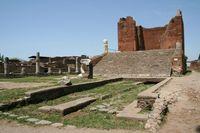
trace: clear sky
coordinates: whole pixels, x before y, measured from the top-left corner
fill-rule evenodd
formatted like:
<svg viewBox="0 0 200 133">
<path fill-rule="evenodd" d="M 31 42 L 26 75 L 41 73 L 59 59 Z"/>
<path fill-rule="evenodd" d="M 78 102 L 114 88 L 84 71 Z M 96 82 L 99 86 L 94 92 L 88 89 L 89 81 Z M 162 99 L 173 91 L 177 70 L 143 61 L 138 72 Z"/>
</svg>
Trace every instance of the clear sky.
<svg viewBox="0 0 200 133">
<path fill-rule="evenodd" d="M 181 9 L 183 14 L 185 33 L 185 39 L 186 55 L 191 59 L 197 59 L 200 52 L 200 0 L 0 0 L 0 52 L 6 56 L 11 57 L 17 57 L 23 59 L 27 59 L 28 56 L 33 55 L 38 51 L 45 56 L 82 55 L 80 54 L 92 55 L 101 54 L 103 51 L 103 45 L 102 40 L 106 37 L 109 41 L 109 48 L 117 50 L 118 45 L 117 38 L 117 23 L 120 17 L 132 16 L 136 20 L 138 24 L 147 27 L 151 27 L 162 26 L 168 23 L 170 19 L 176 15 L 176 10 Z"/>
</svg>

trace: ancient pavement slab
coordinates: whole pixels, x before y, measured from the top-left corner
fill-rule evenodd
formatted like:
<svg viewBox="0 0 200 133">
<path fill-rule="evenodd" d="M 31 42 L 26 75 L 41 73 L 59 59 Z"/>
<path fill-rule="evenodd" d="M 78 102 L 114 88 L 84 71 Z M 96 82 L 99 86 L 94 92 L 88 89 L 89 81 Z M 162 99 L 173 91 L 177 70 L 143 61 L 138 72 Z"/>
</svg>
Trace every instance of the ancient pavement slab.
<svg viewBox="0 0 200 133">
<path fill-rule="evenodd" d="M 120 114 L 117 114 L 117 117 L 131 119 L 145 121 L 148 119 L 148 115 L 144 114 L 139 114 L 139 113 L 141 110 L 141 108 L 137 108 L 137 100 L 134 101 L 123 109 L 123 110 L 118 113 Z"/>
<path fill-rule="evenodd" d="M 84 97 L 86 98 L 81 98 L 76 100 L 61 104 L 54 106 L 44 106 L 39 108 L 40 111 L 47 112 L 58 112 L 62 114 L 63 115 L 70 114 L 68 113 L 74 112 L 78 110 L 83 108 L 93 102 L 96 101 L 96 98 L 88 97 Z"/>
<path fill-rule="evenodd" d="M 0 82 L 0 90 L 3 89 L 9 89 L 24 88 L 29 88 L 40 87 L 50 85 L 50 83 L 20 83 L 6 82 Z"/>
</svg>

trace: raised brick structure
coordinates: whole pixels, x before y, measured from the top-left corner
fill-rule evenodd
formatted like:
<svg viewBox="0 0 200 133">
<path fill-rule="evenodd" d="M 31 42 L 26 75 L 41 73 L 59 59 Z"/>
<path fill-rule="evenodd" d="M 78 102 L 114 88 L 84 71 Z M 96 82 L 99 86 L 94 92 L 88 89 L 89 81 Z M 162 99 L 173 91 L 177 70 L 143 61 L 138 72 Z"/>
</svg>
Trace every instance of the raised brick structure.
<svg viewBox="0 0 200 133">
<path fill-rule="evenodd" d="M 129 16 L 125 18 L 121 18 L 118 23 L 118 51 L 120 52 L 114 53 L 109 53 L 105 55 L 100 61 L 99 59 L 94 68 L 94 74 L 99 75 L 109 76 L 132 77 L 168 77 L 172 75 L 179 75 L 184 73 L 186 69 L 186 64 L 184 52 L 184 30 L 183 23 L 182 14 L 180 10 L 178 10 L 176 16 L 172 18 L 168 24 L 162 27 L 150 28 L 145 28 L 141 26 L 137 26 L 136 22 L 133 18 Z"/>
<path fill-rule="evenodd" d="M 172 18 L 168 24 L 162 27 L 150 28 L 145 28 L 141 26 L 136 26 L 136 22 L 133 18 L 129 16 L 125 18 L 121 18 L 118 23 L 118 50 L 123 52 L 124 51 L 133 51 L 144 50 L 163 49 L 171 49 L 171 48 L 175 49 L 176 47 L 176 42 L 180 42 L 182 45 L 183 52 L 184 50 L 184 31 L 182 15 L 180 10 L 178 10 L 176 16 Z"/>
</svg>

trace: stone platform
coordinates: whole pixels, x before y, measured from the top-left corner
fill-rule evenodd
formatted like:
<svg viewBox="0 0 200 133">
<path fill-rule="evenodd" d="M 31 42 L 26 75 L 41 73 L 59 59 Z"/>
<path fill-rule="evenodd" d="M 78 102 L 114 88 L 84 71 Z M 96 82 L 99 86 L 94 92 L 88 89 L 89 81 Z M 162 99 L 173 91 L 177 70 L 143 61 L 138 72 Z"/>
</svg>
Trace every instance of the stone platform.
<svg viewBox="0 0 200 133">
<path fill-rule="evenodd" d="M 141 108 L 137 108 L 137 101 L 133 101 L 132 103 L 127 106 L 115 116 L 118 116 L 116 117 L 123 118 L 137 120 L 142 121 L 146 121 L 148 119 L 148 115 L 146 114 L 139 114 L 139 113 L 141 110 Z"/>
<path fill-rule="evenodd" d="M 100 75 L 108 77 L 121 77 L 126 78 L 135 77 L 133 78 L 140 77 L 167 77 L 171 76 L 171 61 L 174 53 L 174 49 L 168 49 L 166 50 L 155 50 L 139 51 L 119 52 L 113 53 L 109 53 L 105 56 L 98 62 L 94 68 L 94 74 L 96 75 Z"/>
<path fill-rule="evenodd" d="M 83 108 L 93 102 L 96 101 L 96 98 L 89 97 L 85 97 L 85 98 L 78 99 L 76 100 L 61 104 L 54 106 L 44 106 L 39 108 L 39 109 L 41 112 L 45 112 L 49 113 L 56 112 L 61 113 L 63 115 L 70 114 L 68 113 L 74 112 L 78 110 Z"/>
</svg>

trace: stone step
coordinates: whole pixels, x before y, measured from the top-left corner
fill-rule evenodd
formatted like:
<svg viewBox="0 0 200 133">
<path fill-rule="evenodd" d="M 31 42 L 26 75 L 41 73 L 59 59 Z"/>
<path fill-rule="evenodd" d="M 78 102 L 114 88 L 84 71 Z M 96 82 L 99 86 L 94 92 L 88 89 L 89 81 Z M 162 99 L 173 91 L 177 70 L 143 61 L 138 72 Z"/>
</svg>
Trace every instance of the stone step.
<svg viewBox="0 0 200 133">
<path fill-rule="evenodd" d="M 98 62 L 94 68 L 94 74 L 98 75 L 109 76 L 113 76 L 128 77 L 132 76 L 133 77 L 169 77 L 171 74 L 171 60 L 174 53 L 174 50 L 168 49 L 170 50 L 156 50 L 140 51 L 120 52 L 114 53 L 110 53 L 105 56 Z"/>
<path fill-rule="evenodd" d="M 148 115 L 146 114 L 139 114 L 139 113 L 141 110 L 141 108 L 137 108 L 137 100 L 134 101 L 130 104 L 126 106 L 123 110 L 119 112 L 116 116 L 120 118 L 132 119 L 133 120 L 146 121 L 148 119 Z"/>
<path fill-rule="evenodd" d="M 39 108 L 40 111 L 45 112 L 51 112 L 49 113 L 55 112 L 62 113 L 60 114 L 65 115 L 76 111 L 85 107 L 91 103 L 97 100 L 95 99 L 97 98 L 88 97 L 84 97 L 86 98 L 81 98 L 76 100 L 61 104 L 54 106 L 44 106 Z"/>
</svg>

